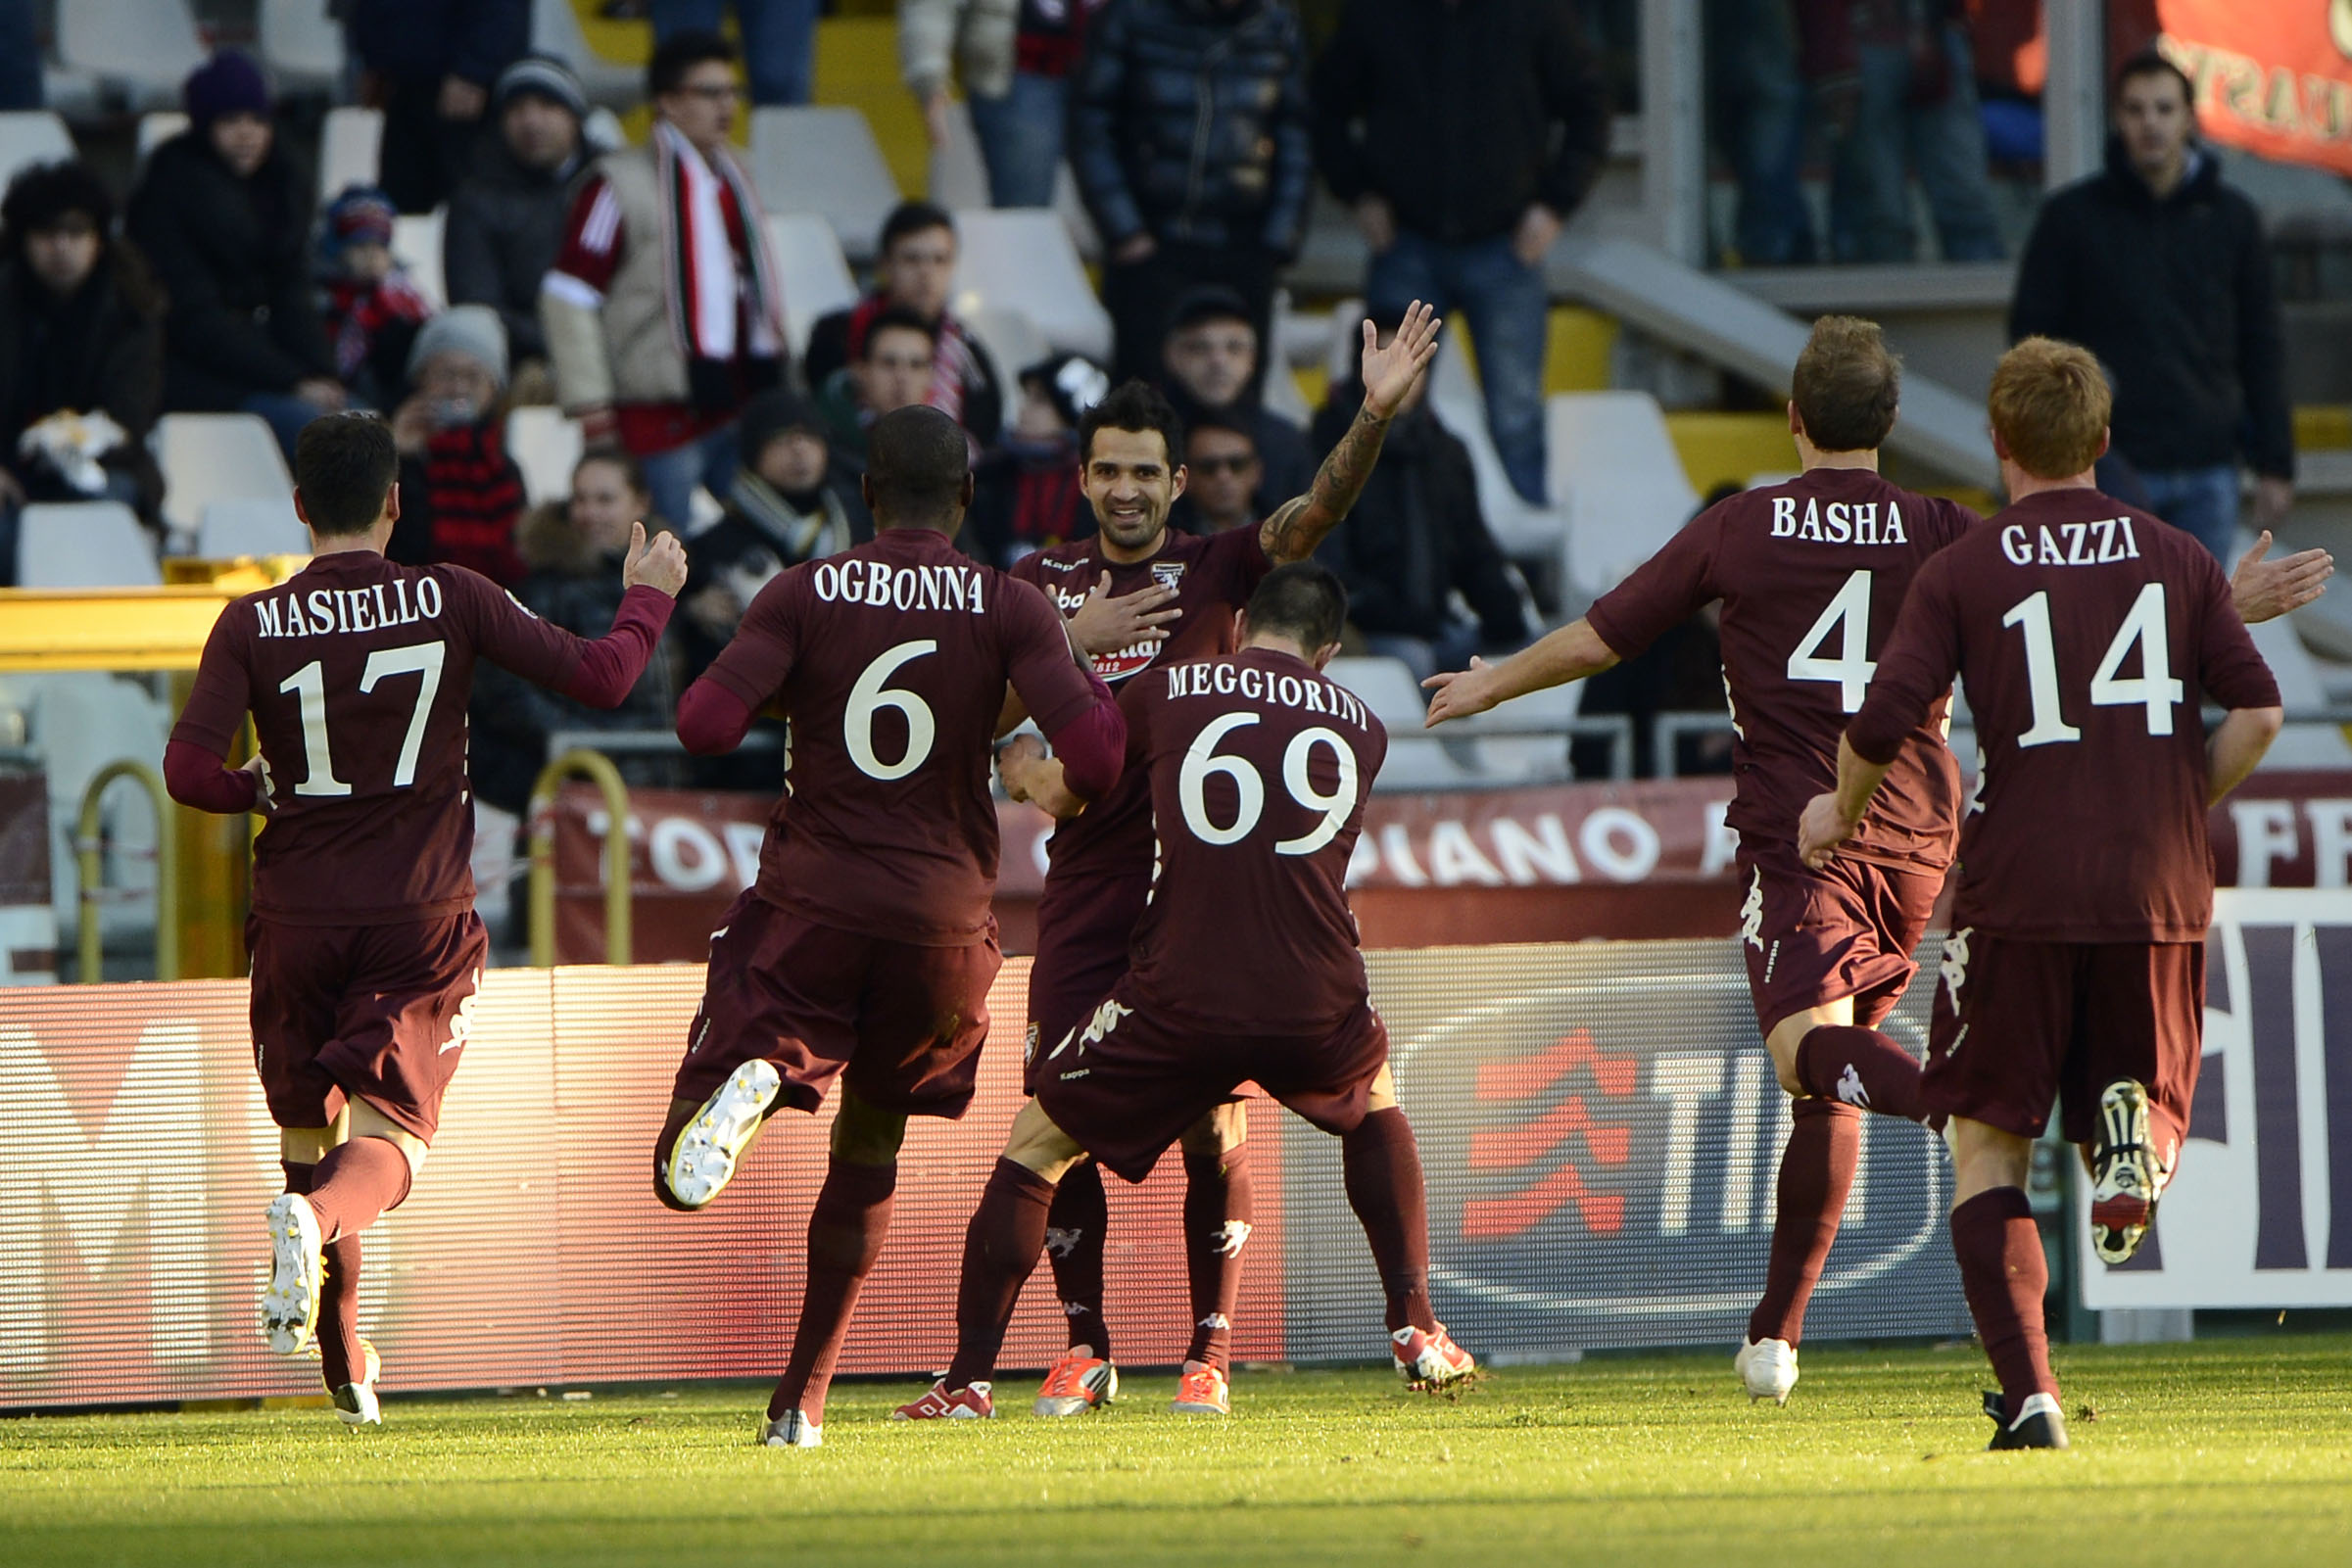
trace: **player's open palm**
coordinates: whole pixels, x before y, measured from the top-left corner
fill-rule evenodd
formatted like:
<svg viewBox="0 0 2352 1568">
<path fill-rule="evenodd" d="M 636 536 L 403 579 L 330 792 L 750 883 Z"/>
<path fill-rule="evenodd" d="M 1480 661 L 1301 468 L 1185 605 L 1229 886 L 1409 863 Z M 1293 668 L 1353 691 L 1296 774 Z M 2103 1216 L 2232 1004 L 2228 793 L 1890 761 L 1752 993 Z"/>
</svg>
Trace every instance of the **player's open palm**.
<svg viewBox="0 0 2352 1568">
<path fill-rule="evenodd" d="M 1368 319 L 1362 323 L 1363 345 L 1360 373 L 1366 390 L 1365 408 L 1378 418 L 1394 416 L 1432 362 L 1442 322 L 1432 308 L 1416 299 L 1408 309 L 1402 323 L 1385 348 L 1378 345 L 1376 330 Z"/>
<path fill-rule="evenodd" d="M 675 597 L 685 584 L 688 567 L 683 546 L 676 536 L 666 531 L 648 541 L 643 521 L 634 522 L 623 568 L 624 588 L 647 586 Z"/>
<path fill-rule="evenodd" d="M 2326 549 L 2309 549 L 2272 561 L 2264 559 L 2273 544 L 2273 535 L 2265 529 L 2253 546 L 2239 561 L 2232 577 L 2232 596 L 2242 621 L 2249 625 L 2275 619 L 2322 596 L 2333 569 L 2331 556 Z"/>
<path fill-rule="evenodd" d="M 1165 627 L 1181 616 L 1174 606 L 1178 591 L 1156 579 L 1150 586 L 1124 595 L 1112 595 L 1110 574 L 1105 572 L 1068 622 L 1070 637 L 1086 654 L 1114 654 L 1142 643 L 1163 641 L 1170 635 Z"/>
<path fill-rule="evenodd" d="M 1802 812 L 1799 825 L 1799 852 L 1803 864 L 1818 871 L 1828 864 L 1838 846 L 1853 835 L 1858 826 L 1857 822 L 1848 818 L 1841 809 L 1836 792 L 1824 792 L 1813 797 Z"/>
<path fill-rule="evenodd" d="M 1473 656 L 1467 671 L 1437 673 L 1421 684 L 1433 692 L 1425 718 L 1425 728 L 1432 728 L 1448 720 L 1464 718 L 1491 710 L 1497 702 L 1490 667 L 1484 659 Z"/>
</svg>

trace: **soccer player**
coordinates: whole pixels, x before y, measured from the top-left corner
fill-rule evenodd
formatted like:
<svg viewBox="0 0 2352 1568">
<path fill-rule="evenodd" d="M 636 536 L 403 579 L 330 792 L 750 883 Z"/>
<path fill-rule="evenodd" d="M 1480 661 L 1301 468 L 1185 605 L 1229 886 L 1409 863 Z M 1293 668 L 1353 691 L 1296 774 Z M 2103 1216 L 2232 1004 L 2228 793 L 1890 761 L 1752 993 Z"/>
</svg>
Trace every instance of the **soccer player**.
<svg viewBox="0 0 2352 1568">
<path fill-rule="evenodd" d="M 2196 539 L 2095 491 L 2092 465 L 2107 448 L 2110 394 L 2097 360 L 2078 347 L 2033 337 L 2003 356 L 1989 393 L 1993 437 L 2011 505 L 1918 572 L 1864 701 L 1841 742 L 1836 787 L 1804 808 L 1799 852 L 1816 868 L 1856 832 L 1907 739 L 1963 676 L 1984 758 L 1962 837 L 1953 931 L 1945 943 L 1920 1100 L 1947 1123 L 1957 1172 L 1950 1231 L 1970 1309 L 2002 1389 L 1985 1399 L 1996 1449 L 2068 1447 L 2043 1328 L 2044 1257 L 2025 1190 L 2032 1150 L 2057 1097 L 2066 1138 L 2082 1147 L 2093 1180 L 2091 1229 L 2101 1259 L 2121 1263 L 2139 1246 L 2187 1129 L 2200 1054 L 2206 935 L 2213 886 L 2206 813 L 2257 766 L 2283 720 L 2278 687 L 2232 604 L 2230 585 Z M 2209 737 L 2199 715 L 2208 700 L 2228 712 Z"/>
<path fill-rule="evenodd" d="M 1020 1112 L 967 1236 L 958 1300 L 958 1347 L 949 1372 L 897 1418 L 953 1419 L 990 1416 L 993 1364 L 1008 1321 L 1044 1240 L 1055 1184 L 1088 1155 L 1129 1182 L 1141 1182 L 1162 1154 L 1248 1079 L 1342 1142 L 1346 1191 L 1370 1242 L 1385 1293 L 1393 1357 L 1410 1382 L 1432 1388 L 1457 1382 L 1476 1369 L 1434 1318 L 1428 1294 L 1425 1210 L 1418 1154 L 1388 1070 L 1386 1032 L 1372 1008 L 1343 881 L 1369 788 L 1386 752 L 1386 734 L 1362 701 L 1320 674 L 1339 645 L 1347 600 L 1335 575 L 1312 561 L 1281 565 L 1259 584 L 1237 623 L 1238 652 L 1162 666 L 1129 682 L 1128 763 L 1147 776 L 1160 863 L 1125 975 L 1032 1063 L 1036 1094 Z M 1187 1370 L 1177 1408 L 1226 1414 L 1227 1384 L 1222 1363 Z"/>
<path fill-rule="evenodd" d="M 809 1221 L 807 1284 L 789 1360 L 768 1408 L 760 1441 L 777 1448 L 821 1446 L 824 1401 L 859 1291 L 887 1236 L 907 1116 L 960 1117 L 969 1106 L 988 1019 L 985 997 L 1001 963 L 990 908 L 1000 842 L 987 773 L 1007 681 L 1057 746 L 1075 793 L 1098 796 L 1119 778 L 1126 730 L 1113 694 L 1084 668 L 1052 605 L 1032 587 L 960 554 L 951 544 L 974 492 L 964 433 L 951 417 L 919 404 L 875 421 L 863 489 L 879 530 L 870 544 L 783 572 L 758 594 L 731 643 L 679 702 L 678 735 L 696 755 L 732 750 L 760 712 L 773 706 L 792 720 L 787 784 L 763 844 L 760 874 L 712 934 L 706 985 L 655 1152 L 655 1192 L 672 1209 L 698 1210 L 720 1194 L 764 1118 L 786 1106 L 813 1114 L 836 1076 L 843 1079 L 826 1177 Z"/>
<path fill-rule="evenodd" d="M 1426 370 L 1441 322 L 1417 301 L 1385 344 L 1368 321 L 1363 328 L 1364 407 L 1304 495 L 1287 501 L 1257 527 L 1202 538 L 1171 530 L 1169 512 L 1185 486 L 1183 431 L 1169 402 L 1140 381 L 1127 383 L 1081 417 L 1080 481 L 1098 523 L 1097 536 L 1032 554 L 1012 568 L 1060 602 L 1098 675 L 1124 691 L 1133 675 L 1163 663 L 1231 650 L 1234 613 L 1273 566 L 1307 558 L 1354 505 L 1375 462 L 1390 420 Z M 1129 937 L 1149 896 L 1153 862 L 1148 781 L 1137 772 L 1082 812 L 1059 785 L 1057 762 L 1026 736 L 1003 748 L 999 762 L 1008 794 L 1035 802 L 1062 820 L 1052 839 L 1029 1000 L 1026 1064 L 1086 1015 L 1127 969 Z M 1194 1328 L 1186 1354 L 1187 1371 L 1224 1367 L 1253 1207 L 1244 1111 L 1239 1101 L 1214 1108 L 1179 1140 L 1187 1179 L 1182 1227 Z M 1042 1416 L 1078 1415 L 1116 1396 L 1117 1376 L 1104 1309 L 1103 1262 L 1108 1210 L 1100 1173 L 1088 1164 L 1071 1172 L 1056 1191 L 1046 1243 L 1068 1327 L 1069 1349 L 1050 1369 L 1033 1407 Z"/>
<path fill-rule="evenodd" d="M 659 641 L 687 568 L 678 541 L 634 527 L 622 574 L 627 587 L 608 636 L 589 642 L 537 619 L 492 582 L 460 566 L 395 566 L 382 553 L 399 516 L 398 454 L 388 425 L 357 412 L 313 420 L 297 441 L 295 504 L 313 536 L 313 560 L 287 582 L 231 603 L 215 626 L 164 761 L 168 792 L 183 805 L 227 815 L 262 808 L 267 818 L 254 847 L 251 1009 L 256 1064 L 279 1137 L 287 1189 L 267 1210 L 273 1260 L 262 1311 L 271 1349 L 293 1354 L 317 1340 L 324 1381 L 346 1423 L 379 1422 L 378 1356 L 357 1328 L 362 1231 L 407 1197 L 437 1128 L 442 1097 L 462 1057 L 487 944 L 469 866 L 473 824 L 466 761 L 468 696 L 476 664 L 486 660 L 584 704 L 613 708 L 631 691 Z M 223 761 L 248 712 L 253 718 L 260 755 L 233 771 Z"/>
<path fill-rule="evenodd" d="M 1898 1002 L 1951 858 L 1960 798 L 1958 772 L 1945 741 L 1947 690 L 1890 754 L 1891 776 L 1862 828 L 1828 865 L 1800 865 L 1794 844 L 1803 803 L 1834 782 L 1839 733 L 1859 708 L 1907 586 L 1926 561 L 1981 523 L 1966 507 L 1900 490 L 1878 475 L 1878 451 L 1896 419 L 1900 367 L 1873 322 L 1832 315 L 1817 322 L 1794 369 L 1789 420 L 1803 471 L 1795 480 L 1735 495 L 1692 520 L 1666 546 L 1579 619 L 1499 665 L 1434 677 L 1430 726 L 1484 711 L 1514 695 L 1593 675 L 1636 654 L 1708 602 L 1720 599 L 1722 658 L 1736 735 L 1736 790 L 1726 821 L 1739 833 L 1738 876 L 1746 884 L 1739 935 L 1757 1017 L 1781 1085 L 1796 1101 L 1780 1170 L 1765 1284 L 1734 1366 L 1750 1397 L 1785 1402 L 1796 1382 L 1805 1308 L 1835 1238 L 1859 1159 L 1861 1110 L 1922 1120 L 1918 1062 L 1877 1027 Z M 2239 568 L 2249 618 L 2279 613 L 2315 595 L 2330 568 L 2323 550 L 2259 565 L 2268 537 Z"/>
</svg>

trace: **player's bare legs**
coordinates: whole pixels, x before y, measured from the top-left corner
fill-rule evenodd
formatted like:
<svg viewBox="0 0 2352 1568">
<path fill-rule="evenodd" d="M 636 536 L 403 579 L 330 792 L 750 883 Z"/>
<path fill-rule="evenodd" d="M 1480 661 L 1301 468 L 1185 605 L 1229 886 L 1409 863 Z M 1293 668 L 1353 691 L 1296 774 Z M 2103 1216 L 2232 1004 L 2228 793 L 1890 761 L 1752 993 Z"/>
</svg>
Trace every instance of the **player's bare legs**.
<svg viewBox="0 0 2352 1568">
<path fill-rule="evenodd" d="M 1179 1142 L 1187 1180 L 1182 1225 L 1194 1330 L 1183 1362 L 1183 1381 L 1173 1406 L 1180 1413 L 1227 1414 L 1231 1321 L 1237 1303 L 1241 1274 L 1241 1255 L 1252 1228 L 1254 1213 L 1245 1106 L 1237 1101 L 1220 1105 L 1185 1133 Z"/>
<path fill-rule="evenodd" d="M 1383 1065 L 1371 1088 L 1368 1114 L 1356 1128 L 1342 1137 L 1343 1180 L 1350 1206 L 1365 1230 L 1381 1282 L 1394 1360 L 1402 1376 L 1417 1387 L 1436 1389 L 1475 1371 L 1474 1360 L 1453 1343 L 1435 1317 L 1427 1287 L 1428 1254 L 1424 1181 L 1416 1141 L 1396 1097 L 1392 1072 Z"/>
<path fill-rule="evenodd" d="M 2031 1164 L 2031 1142 L 2022 1136 L 1967 1118 L 1953 1117 L 1949 1131 L 1955 1166 L 1955 1202 L 1950 1220 L 1953 1248 L 1973 1319 L 2001 1387 L 1999 1397 L 1987 1397 L 1986 1410 L 1997 1423 L 1992 1449 L 2068 1447 L 2057 1383 L 2049 1367 L 2042 1303 L 2047 1284 L 2046 1263 L 2025 1190 Z"/>
<path fill-rule="evenodd" d="M 769 1402 L 764 1441 L 775 1447 L 819 1447 L 827 1394 L 860 1293 L 887 1238 L 894 1203 L 897 1154 L 904 1137 L 906 1116 L 872 1107 L 843 1084 L 832 1132 L 828 1172 L 810 1216 L 807 1234 L 808 1261 L 803 1299 L 786 1367 Z"/>
</svg>

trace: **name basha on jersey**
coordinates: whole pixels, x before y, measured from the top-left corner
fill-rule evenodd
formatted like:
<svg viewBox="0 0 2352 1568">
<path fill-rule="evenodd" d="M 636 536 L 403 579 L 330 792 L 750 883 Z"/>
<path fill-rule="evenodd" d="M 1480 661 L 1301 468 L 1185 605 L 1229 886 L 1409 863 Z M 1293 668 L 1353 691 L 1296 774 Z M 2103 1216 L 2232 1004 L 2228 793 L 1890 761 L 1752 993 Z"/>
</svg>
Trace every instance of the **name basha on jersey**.
<svg viewBox="0 0 2352 1568">
<path fill-rule="evenodd" d="M 966 946 L 987 938 L 999 852 L 998 823 L 989 784 L 994 730 L 1008 680 L 1049 736 L 1097 705 L 1096 688 L 1078 667 L 1061 617 L 1032 587 L 965 556 L 936 531 L 897 527 L 844 553 L 786 570 L 759 591 L 731 642 L 703 676 L 756 710 L 775 707 L 791 720 L 785 791 L 770 820 L 756 887 L 767 902 L 828 927 L 924 946 Z"/>
<path fill-rule="evenodd" d="M 1133 987 L 1157 1016 L 1217 1032 L 1260 1035 L 1326 1031 L 1367 1001 L 1368 985 L 1344 882 L 1368 795 L 1387 749 L 1386 732 L 1363 701 L 1290 653 L 1253 646 L 1228 656 L 1172 665 L 1137 679 L 1128 713 L 1128 772 L 1146 779 L 1157 848 L 1146 908 L 1134 932 L 1130 965 Z"/>
<path fill-rule="evenodd" d="M 580 674 L 593 643 L 542 621 L 492 582 L 456 565 L 404 567 L 366 550 L 321 555 L 283 585 L 244 596 L 225 608 L 207 641 L 189 701 L 170 737 L 224 757 L 249 711 L 266 770 L 271 808 L 255 846 L 253 911 L 262 918 L 335 926 L 378 925 L 437 918 L 471 908 L 473 817 L 466 765 L 467 709 L 475 664 L 485 659 L 538 685 L 562 689 Z M 670 599 L 648 587 L 626 594 L 614 628 L 629 650 L 608 672 L 633 685 L 666 621 Z"/>
<path fill-rule="evenodd" d="M 2191 537 L 2094 490 L 2068 489 L 2029 495 L 1920 571 L 1848 740 L 1866 761 L 1892 757 L 1956 672 L 1963 680 L 1984 761 L 1962 834 L 1954 925 L 2009 938 L 2065 942 L 2201 942 L 2211 914 L 2213 879 L 2207 835 L 2207 764 L 2201 707 L 2208 698 L 2230 709 L 2277 706 L 2279 689 L 2238 615 L 2220 566 Z"/>
<path fill-rule="evenodd" d="M 1168 532 L 1158 552 L 1144 561 L 1117 565 L 1103 558 L 1098 536 L 1034 552 L 1014 563 L 1012 574 L 1040 588 L 1065 616 L 1075 612 L 1106 571 L 1112 576 L 1110 594 L 1119 597 L 1162 583 L 1176 589 L 1178 619 L 1163 627 L 1170 635 L 1163 642 L 1144 641 L 1091 660 L 1095 674 L 1126 699 L 1135 677 L 1156 666 L 1231 651 L 1235 614 L 1273 566 L 1264 551 L 1259 525 L 1206 537 Z M 1078 817 L 1058 824 L 1050 839 L 1048 875 L 1037 914 L 1041 946 L 1048 931 L 1095 932 L 1123 949 L 1148 890 L 1151 860 L 1150 785 L 1139 769 L 1128 768 L 1114 787 Z"/>
<path fill-rule="evenodd" d="M 1710 602 L 1720 600 L 1721 657 L 1735 730 L 1735 796 L 1725 819 L 1747 841 L 1796 840 L 1798 820 L 1810 798 L 1834 787 L 1839 736 L 1858 710 L 1906 592 L 1924 563 L 1983 521 L 1964 505 L 1900 490 L 1870 470 L 1821 468 L 1784 483 L 1732 496 L 1698 515 L 1650 560 L 1591 606 L 1586 619 L 1611 651 L 1630 658 Z M 1960 800 L 1959 774 L 1945 740 L 1948 690 L 1907 737 L 1860 831 L 1839 853 L 1881 863 L 1942 869 L 1949 864 Z"/>
</svg>

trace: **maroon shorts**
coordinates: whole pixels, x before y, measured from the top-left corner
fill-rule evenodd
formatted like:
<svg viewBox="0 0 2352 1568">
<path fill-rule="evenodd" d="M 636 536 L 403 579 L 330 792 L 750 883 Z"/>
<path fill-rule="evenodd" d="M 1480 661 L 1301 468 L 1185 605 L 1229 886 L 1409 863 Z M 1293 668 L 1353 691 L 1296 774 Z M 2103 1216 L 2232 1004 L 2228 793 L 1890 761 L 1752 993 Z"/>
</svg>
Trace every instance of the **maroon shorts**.
<svg viewBox="0 0 2352 1568">
<path fill-rule="evenodd" d="M 1067 1035 L 1083 1024 L 1123 976 L 1128 969 L 1128 946 L 1125 932 L 1111 939 L 1041 941 L 1031 972 L 1028 1023 L 1024 1052 L 1024 1092 L 1033 1096 L 1039 1089 L 1038 1062 Z"/>
<path fill-rule="evenodd" d="M 2041 1135 L 2053 1098 L 2061 1101 L 2063 1136 L 2081 1144 L 2093 1137 L 2101 1090 L 2118 1078 L 2136 1078 L 2148 1090 L 2159 1155 L 2171 1164 L 2188 1123 L 2201 1047 L 2205 954 L 2202 943 L 2057 943 L 2005 939 L 1963 928 L 1946 939 L 1937 986 L 1929 1054 L 1922 1084 L 1923 1104 L 1931 1113 L 1962 1117 L 2031 1139 Z"/>
<path fill-rule="evenodd" d="M 1926 929 L 1944 878 L 1941 872 L 1904 869 L 1839 856 L 1819 873 L 1804 867 L 1791 842 L 1742 843 L 1737 864 L 1745 890 L 1741 913 L 1740 943 L 1759 1022 L 1766 1036 L 1783 1021 L 1813 1008 L 1849 997 L 1854 1000 L 1856 1022 L 1873 1028 L 1891 1013 L 1915 971 L 1911 955 Z"/>
<path fill-rule="evenodd" d="M 247 939 L 252 956 L 251 1016 L 256 1064 L 272 1118 L 282 1128 L 319 1127 L 330 1123 L 351 1096 L 364 1100 L 404 1129 L 429 1142 L 436 1131 L 443 1095 L 461 1056 L 489 944 L 483 925 L 471 910 L 422 922 L 356 927 L 310 926 L 248 917 Z"/>
<path fill-rule="evenodd" d="M 1389 1055 L 1384 1024 L 1367 1002 L 1327 1032 L 1308 1035 L 1240 1035 L 1210 1032 L 1160 1018 L 1125 979 L 1074 1036 L 1046 1047 L 1037 1066 L 1038 1102 L 1056 1124 L 1108 1168 L 1131 1183 L 1145 1179 L 1168 1147 L 1243 1083 L 1254 1079 L 1268 1094 L 1326 1132 L 1345 1135 L 1367 1115 L 1369 1089 Z"/>
<path fill-rule="evenodd" d="M 865 1102 L 882 1110 L 953 1118 L 963 1116 L 974 1094 L 978 1058 L 988 1028 L 987 994 L 1002 961 L 992 927 L 984 941 L 963 947 L 928 947 L 850 932 L 800 919 L 745 890 L 731 908 L 712 936 L 705 990 L 675 1083 L 677 1099 L 705 1100 L 740 1065 L 760 1058 L 775 1064 L 783 1078 L 782 1104 L 813 1113 L 838 1075 Z"/>
</svg>

